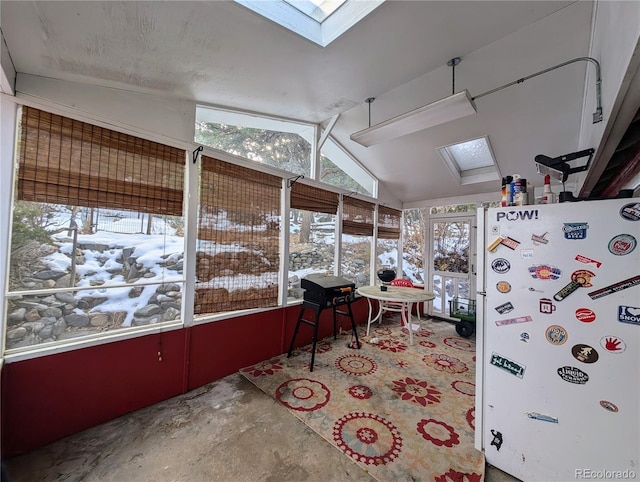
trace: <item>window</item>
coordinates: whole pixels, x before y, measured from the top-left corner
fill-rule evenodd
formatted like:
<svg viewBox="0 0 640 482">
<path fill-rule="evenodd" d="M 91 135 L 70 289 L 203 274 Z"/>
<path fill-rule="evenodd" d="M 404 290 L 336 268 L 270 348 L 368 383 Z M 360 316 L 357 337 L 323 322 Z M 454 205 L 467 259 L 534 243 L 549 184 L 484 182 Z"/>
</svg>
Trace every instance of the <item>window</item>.
<svg viewBox="0 0 640 482">
<path fill-rule="evenodd" d="M 370 0 L 366 1 L 346 0 L 235 0 L 236 2 L 291 31 L 321 46 L 325 47 L 361 20 L 381 4 L 385 0 Z"/>
<path fill-rule="evenodd" d="M 337 193 L 296 182 L 291 189 L 291 202 L 289 246 L 288 289 L 288 300 L 301 298 L 303 291 L 300 286 L 300 279 L 311 273 L 319 273 L 332 275 L 334 271 L 336 216 L 338 208 L 339 198 Z"/>
<path fill-rule="evenodd" d="M 208 157 L 201 156 L 200 201 L 198 220 L 198 234 L 196 260 L 196 272 L 195 315 L 277 306 L 279 285 L 280 199 L 282 180 L 278 177 Z"/>
<path fill-rule="evenodd" d="M 437 150 L 454 176 L 461 185 L 498 180 L 502 179 L 500 173 L 489 143 L 488 136 L 483 137 L 451 145 L 438 148 Z"/>
<path fill-rule="evenodd" d="M 365 286 L 370 284 L 371 251 L 373 239 L 374 219 L 374 204 L 351 197 L 345 197 L 343 201 L 341 268 L 341 275 L 355 283 L 356 287 Z"/>
<path fill-rule="evenodd" d="M 396 270 L 397 277 L 402 277 L 402 273 L 398 271 L 399 244 L 401 233 L 401 227 L 402 211 L 383 206 L 378 206 L 378 221 L 376 255 L 376 272 L 383 268 L 392 269 Z"/>
<path fill-rule="evenodd" d="M 404 211 L 403 236 L 403 267 L 404 275 L 408 277 L 413 283 L 420 284 L 425 284 L 425 277 L 423 262 L 425 255 L 424 251 L 425 247 L 425 234 L 427 229 L 427 225 L 426 221 L 428 213 L 426 208 L 408 209 Z"/>
<path fill-rule="evenodd" d="M 184 251 L 182 215 L 185 151 L 28 107 L 23 107 L 19 130 L 17 175 L 13 213 L 7 310 L 6 349 L 11 350 L 87 336 L 96 336 L 107 331 L 170 322 L 181 319 L 182 265 Z"/>
<path fill-rule="evenodd" d="M 329 137 L 323 146 L 320 162 L 320 181 L 361 194 L 365 194 L 373 197 L 377 196 L 377 180 L 363 168 L 336 143 Z"/>
<path fill-rule="evenodd" d="M 196 122 L 195 141 L 207 146 L 260 163 L 276 167 L 295 174 L 300 174 L 311 177 L 311 154 L 313 146 L 315 129 L 312 125 L 292 122 L 205 107 L 196 106 Z"/>
<path fill-rule="evenodd" d="M 273 166 L 296 175 L 301 175 L 334 186 L 375 197 L 377 193 L 377 180 L 331 138 L 325 141 L 319 162 L 320 166 L 318 179 L 315 170 L 311 165 L 312 155 L 316 148 L 315 125 L 202 106 L 196 106 L 195 142 L 266 165 Z"/>
</svg>

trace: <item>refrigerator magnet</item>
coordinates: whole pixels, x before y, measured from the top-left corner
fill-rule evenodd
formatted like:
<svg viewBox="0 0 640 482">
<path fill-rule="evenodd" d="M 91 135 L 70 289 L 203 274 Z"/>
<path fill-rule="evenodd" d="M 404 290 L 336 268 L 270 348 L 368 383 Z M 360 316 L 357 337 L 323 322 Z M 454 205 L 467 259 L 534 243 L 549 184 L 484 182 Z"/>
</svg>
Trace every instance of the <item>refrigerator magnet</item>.
<svg viewBox="0 0 640 482">
<path fill-rule="evenodd" d="M 598 352 L 592 347 L 588 345 L 582 344 L 577 344 L 572 347 L 571 353 L 577 360 L 588 364 L 595 363 L 599 358 Z"/>
<path fill-rule="evenodd" d="M 601 400 L 599 403 L 602 408 L 609 411 L 614 413 L 618 412 L 618 408 L 616 405 L 609 401 L 605 400 Z"/>
<path fill-rule="evenodd" d="M 608 248 L 611 253 L 615 255 L 620 256 L 628 254 L 632 252 L 635 248 L 637 244 L 637 241 L 635 237 L 629 234 L 620 234 L 615 236 L 609 241 Z"/>
<path fill-rule="evenodd" d="M 559 418 L 541 414 L 536 412 L 528 412 L 530 413 L 526 413 L 528 417 L 529 418 L 537 420 L 549 422 L 554 423 L 558 423 L 558 419 Z"/>
<path fill-rule="evenodd" d="M 589 379 L 588 374 L 575 367 L 565 366 L 557 369 L 557 374 L 565 381 L 570 383 L 579 384 L 586 384 Z"/>
<path fill-rule="evenodd" d="M 592 259 L 582 255 L 578 254 L 577 256 L 576 254 L 575 260 L 585 264 L 595 264 L 597 268 L 601 268 L 599 267 L 603 264 L 600 262 Z"/>
<path fill-rule="evenodd" d="M 578 223 L 563 223 L 564 225 L 562 229 L 565 239 L 575 240 L 586 239 L 587 235 L 587 231 L 589 227 L 588 223 L 584 222 Z"/>
<path fill-rule="evenodd" d="M 552 314 L 556 309 L 556 305 L 553 304 L 551 299 L 547 298 L 541 298 L 539 301 L 539 309 L 540 313 L 547 314 Z"/>
<path fill-rule="evenodd" d="M 503 239 L 502 237 L 498 237 L 498 238 L 488 245 L 487 250 L 491 252 L 495 252 L 497 248 L 501 243 Z"/>
<path fill-rule="evenodd" d="M 571 276 L 571 280 L 580 284 L 584 288 L 594 287 L 591 283 L 591 278 L 597 276 L 593 272 L 584 269 L 580 269 L 573 272 Z"/>
<path fill-rule="evenodd" d="M 610 353 L 620 354 L 626 350 L 626 345 L 624 341 L 618 337 L 612 335 L 610 336 L 606 336 L 602 338 L 600 343 L 603 349 Z"/>
<path fill-rule="evenodd" d="M 640 202 L 635 202 L 624 205 L 620 210 L 619 213 L 622 218 L 626 220 L 633 221 L 640 221 Z"/>
<path fill-rule="evenodd" d="M 505 314 L 510 312 L 514 310 L 514 306 L 511 302 L 507 302 L 495 307 L 495 310 L 500 314 Z"/>
<path fill-rule="evenodd" d="M 562 275 L 562 271 L 558 267 L 545 264 L 539 265 L 533 265 L 528 268 L 530 274 L 534 279 L 547 280 L 558 280 Z"/>
<path fill-rule="evenodd" d="M 598 290 L 593 291 L 588 294 L 590 298 L 594 300 L 608 295 L 640 284 L 640 274 L 631 278 L 626 279 L 603 288 Z M 636 322 L 628 321 L 634 323 L 640 324 L 640 320 Z"/>
<path fill-rule="evenodd" d="M 520 244 L 520 242 L 512 238 L 508 237 L 502 237 L 500 244 L 504 245 L 509 248 L 513 250 L 515 250 Z"/>
<path fill-rule="evenodd" d="M 503 326 L 507 325 L 523 323 L 528 322 L 532 322 L 533 320 L 531 316 L 527 315 L 526 316 L 522 316 L 514 318 L 500 320 L 496 320 L 495 322 L 496 326 Z"/>
<path fill-rule="evenodd" d="M 578 281 L 571 281 L 553 296 L 553 299 L 557 301 L 562 301 L 568 296 L 582 286 Z"/>
<path fill-rule="evenodd" d="M 576 319 L 581 322 L 586 323 L 590 323 L 596 320 L 596 315 L 594 311 L 588 308 L 578 308 L 575 312 Z"/>
<path fill-rule="evenodd" d="M 526 368 L 526 366 L 519 363 L 515 361 L 509 359 L 493 351 L 490 361 L 491 364 L 506 371 L 511 374 L 517 377 L 522 379 Z"/>
<path fill-rule="evenodd" d="M 499 281 L 496 285 L 497 290 L 501 293 L 509 293 L 511 290 L 511 284 L 505 281 Z"/>
<path fill-rule="evenodd" d="M 521 258 L 524 259 L 530 259 L 534 258 L 534 250 L 529 248 L 530 249 L 522 249 L 521 252 Z"/>
<path fill-rule="evenodd" d="M 546 237 L 548 233 L 546 231 L 544 234 L 540 235 L 533 234 L 531 237 L 532 242 L 533 240 L 534 245 L 544 244 L 548 244 L 548 239 L 546 239 Z"/>
<path fill-rule="evenodd" d="M 618 308 L 618 321 L 631 324 L 640 325 L 640 308 L 638 307 L 619 305 Z"/>
<path fill-rule="evenodd" d="M 564 344 L 568 339 L 568 334 L 566 330 L 562 326 L 556 325 L 551 325 L 546 329 L 545 333 L 545 337 L 550 344 L 554 345 L 559 346 Z"/>
<path fill-rule="evenodd" d="M 504 274 L 508 272 L 509 272 L 511 266 L 510 265 L 509 261 L 503 258 L 496 258 L 496 259 L 492 261 L 491 266 L 492 270 L 497 273 L 500 274 Z"/>
</svg>

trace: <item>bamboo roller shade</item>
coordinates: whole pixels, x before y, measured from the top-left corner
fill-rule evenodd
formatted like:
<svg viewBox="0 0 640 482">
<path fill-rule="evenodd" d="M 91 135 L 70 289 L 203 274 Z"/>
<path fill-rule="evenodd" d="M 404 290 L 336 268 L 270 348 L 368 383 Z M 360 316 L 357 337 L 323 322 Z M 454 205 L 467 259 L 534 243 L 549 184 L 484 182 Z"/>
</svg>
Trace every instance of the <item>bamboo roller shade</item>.
<svg viewBox="0 0 640 482">
<path fill-rule="evenodd" d="M 337 214 L 339 202 L 339 197 L 337 193 L 329 191 L 297 182 L 291 187 L 291 199 L 290 203 L 292 209 L 298 209 L 329 214 Z"/>
<path fill-rule="evenodd" d="M 343 200 L 343 219 L 342 221 L 344 234 L 373 236 L 374 222 L 374 204 L 369 202 L 353 198 L 347 198 Z"/>
<path fill-rule="evenodd" d="M 18 186 L 18 199 L 22 200 L 79 206 L 123 209 L 158 214 L 182 216 L 185 152 L 179 149 L 25 106 L 23 106 L 20 132 Z"/>
<path fill-rule="evenodd" d="M 278 285 L 274 284 L 267 288 L 252 287 L 250 280 L 257 276 L 278 270 L 282 178 L 202 155 L 200 182 L 200 206 L 198 222 L 198 239 L 212 242 L 200 244 L 196 269 L 199 279 L 204 282 L 218 278 L 225 288 L 196 288 L 195 314 L 274 306 L 278 305 Z M 229 245 L 233 245 L 233 250 L 229 251 Z"/>
<path fill-rule="evenodd" d="M 401 232 L 401 221 L 402 211 L 384 206 L 378 206 L 378 238 L 387 239 L 399 239 Z"/>
</svg>

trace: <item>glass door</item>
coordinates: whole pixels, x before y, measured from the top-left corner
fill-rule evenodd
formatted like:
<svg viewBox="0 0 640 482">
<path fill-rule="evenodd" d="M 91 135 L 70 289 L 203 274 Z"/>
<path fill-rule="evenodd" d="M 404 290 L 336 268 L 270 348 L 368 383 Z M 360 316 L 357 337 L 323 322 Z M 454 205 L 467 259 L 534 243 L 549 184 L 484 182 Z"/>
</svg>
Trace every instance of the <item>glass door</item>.
<svg viewBox="0 0 640 482">
<path fill-rule="evenodd" d="M 431 219 L 430 230 L 432 269 L 431 285 L 430 289 L 436 296 L 432 303 L 432 315 L 450 319 L 450 300 L 456 298 L 469 299 L 475 291 L 475 252 L 471 250 L 475 245 L 475 217 L 466 212 L 464 216 L 440 215 L 432 215 Z"/>
</svg>

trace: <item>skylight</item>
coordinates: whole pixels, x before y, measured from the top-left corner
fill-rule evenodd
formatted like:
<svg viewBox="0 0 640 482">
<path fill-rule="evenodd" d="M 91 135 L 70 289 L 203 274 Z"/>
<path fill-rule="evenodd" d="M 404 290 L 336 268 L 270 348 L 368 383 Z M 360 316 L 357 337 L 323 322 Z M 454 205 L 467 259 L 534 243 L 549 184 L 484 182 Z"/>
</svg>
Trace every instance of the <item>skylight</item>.
<svg viewBox="0 0 640 482">
<path fill-rule="evenodd" d="M 499 180 L 501 177 L 491 149 L 487 135 L 483 137 L 447 146 L 441 147 L 437 149 L 439 153 L 453 174 L 461 185 L 490 181 Z"/>
<path fill-rule="evenodd" d="M 283 0 L 288 4 L 292 6 L 304 14 L 314 19 L 319 23 L 321 23 L 334 12 L 344 4 L 348 0 Z"/>
<path fill-rule="evenodd" d="M 247 0 L 233 0 L 260 15 L 321 46 L 325 47 L 348 30 L 383 3 L 383 0 Z"/>
</svg>

